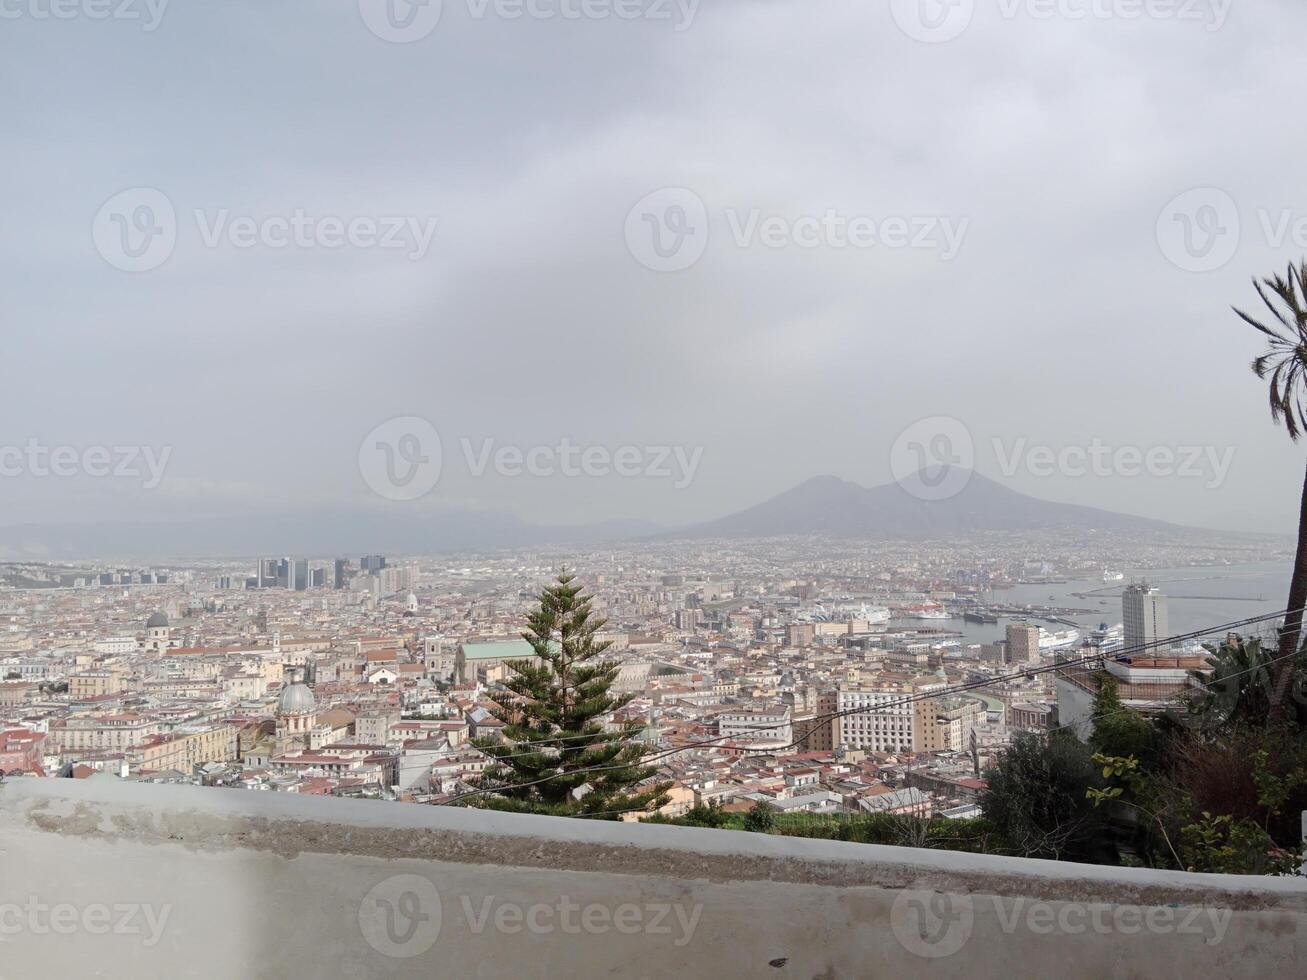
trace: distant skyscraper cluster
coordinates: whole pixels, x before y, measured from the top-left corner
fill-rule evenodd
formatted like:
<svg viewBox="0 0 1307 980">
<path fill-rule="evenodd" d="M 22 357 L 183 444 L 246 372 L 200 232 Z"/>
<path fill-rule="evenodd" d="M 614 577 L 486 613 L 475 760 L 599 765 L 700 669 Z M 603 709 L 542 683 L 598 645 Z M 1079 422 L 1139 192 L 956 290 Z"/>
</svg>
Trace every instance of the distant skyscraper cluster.
<svg viewBox="0 0 1307 980">
<path fill-rule="evenodd" d="M 330 588 L 338 590 L 348 589 L 356 574 L 352 562 L 347 558 L 334 559 L 334 567 L 314 564 L 307 559 L 283 557 L 268 559 L 260 559 L 254 575 L 248 578 L 245 584 L 247 589 L 266 589 L 275 588 L 296 591 Z M 370 555 L 360 559 L 360 571 L 364 574 L 376 574 L 387 568 L 386 557 L 379 555 Z"/>
<path fill-rule="evenodd" d="M 259 559 L 253 575 L 243 580 L 245 589 L 280 589 L 298 592 L 317 590 L 365 591 L 381 596 L 413 588 L 416 581 L 414 569 L 408 565 L 392 566 L 385 555 L 373 554 L 359 557 L 357 568 L 351 559 L 343 557 L 319 564 L 307 559 L 288 557 Z M 241 588 L 241 583 L 228 578 L 219 580 L 219 588 Z"/>
</svg>

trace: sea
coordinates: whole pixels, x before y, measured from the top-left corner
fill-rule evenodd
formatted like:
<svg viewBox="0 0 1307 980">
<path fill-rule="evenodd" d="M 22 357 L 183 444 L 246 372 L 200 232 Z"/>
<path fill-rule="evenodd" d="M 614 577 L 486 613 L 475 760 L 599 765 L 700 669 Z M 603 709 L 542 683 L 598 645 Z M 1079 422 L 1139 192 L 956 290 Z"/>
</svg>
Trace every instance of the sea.
<svg viewBox="0 0 1307 980">
<path fill-rule="evenodd" d="M 1173 635 L 1217 628 L 1212 637 L 1224 637 L 1228 624 L 1264 614 L 1275 613 L 1284 609 L 1292 566 L 1290 562 L 1257 563 L 1173 568 L 1121 568 L 1123 581 L 1104 583 L 1100 575 L 1054 583 L 1024 584 L 993 590 L 991 600 L 996 604 L 1054 606 L 1085 611 L 1061 617 L 1077 623 L 1085 634 L 1101 624 L 1114 625 L 1122 623 L 1122 593 L 1127 584 L 1145 580 L 1167 597 L 1169 632 Z M 1007 623 L 1019 617 L 999 618 L 998 624 L 972 624 L 959 617 L 946 620 L 891 620 L 891 625 L 913 628 L 932 627 L 958 634 L 962 644 L 989 643 L 1004 637 Z M 1272 631 L 1272 624 L 1239 628 L 1244 635 Z M 1053 631 L 1069 627 L 1031 617 L 1031 621 Z"/>
</svg>

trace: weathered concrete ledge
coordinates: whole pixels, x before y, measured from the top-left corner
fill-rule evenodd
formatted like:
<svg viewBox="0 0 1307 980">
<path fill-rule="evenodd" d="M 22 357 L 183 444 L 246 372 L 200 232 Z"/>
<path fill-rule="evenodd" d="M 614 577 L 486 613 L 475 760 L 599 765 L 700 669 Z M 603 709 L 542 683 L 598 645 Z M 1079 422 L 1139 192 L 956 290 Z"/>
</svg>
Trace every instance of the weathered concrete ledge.
<svg viewBox="0 0 1307 980">
<path fill-rule="evenodd" d="M 133 784 L 106 777 L 87 780 L 15 780 L 0 785 L 0 975 L 281 976 L 293 971 L 335 976 L 529 975 L 843 977 L 926 969 L 946 975 L 1025 975 L 1040 962 L 1067 976 L 1294 975 L 1307 963 L 1307 881 L 1122 869 L 705 830 L 533 817 L 468 810 L 230 790 Z"/>
</svg>

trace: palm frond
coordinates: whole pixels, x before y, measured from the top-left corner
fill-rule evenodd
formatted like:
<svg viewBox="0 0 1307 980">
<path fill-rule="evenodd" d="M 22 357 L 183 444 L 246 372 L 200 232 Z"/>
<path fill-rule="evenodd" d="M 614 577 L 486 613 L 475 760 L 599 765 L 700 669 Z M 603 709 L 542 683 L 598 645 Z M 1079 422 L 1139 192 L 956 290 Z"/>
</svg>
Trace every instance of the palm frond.
<svg viewBox="0 0 1307 980">
<path fill-rule="evenodd" d="M 1307 408 L 1304 404 L 1304 382 L 1307 378 L 1307 258 L 1297 268 L 1290 262 L 1285 276 L 1273 275 L 1253 283 L 1258 296 L 1274 318 L 1272 322 L 1261 320 L 1236 307 L 1234 311 L 1245 323 L 1253 327 L 1270 339 L 1269 348 L 1251 362 L 1251 368 L 1260 379 L 1269 379 L 1268 400 L 1273 422 L 1283 424 L 1291 440 L 1296 442 L 1307 430 Z"/>
</svg>

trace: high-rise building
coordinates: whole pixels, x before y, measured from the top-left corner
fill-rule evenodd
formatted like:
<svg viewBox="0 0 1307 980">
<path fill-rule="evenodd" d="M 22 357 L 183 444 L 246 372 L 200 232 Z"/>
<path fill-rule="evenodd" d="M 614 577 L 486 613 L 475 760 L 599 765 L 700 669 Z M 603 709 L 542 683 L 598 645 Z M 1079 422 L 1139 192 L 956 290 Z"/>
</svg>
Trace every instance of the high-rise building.
<svg viewBox="0 0 1307 980">
<path fill-rule="evenodd" d="M 1169 634 L 1169 629 L 1166 597 L 1145 581 L 1127 586 L 1122 595 L 1124 634 L 1124 650 L 1128 653 L 1142 650 L 1146 647 L 1154 653 Z"/>
<path fill-rule="evenodd" d="M 1037 661 L 1039 657 L 1039 627 L 1025 623 L 1009 623 L 1006 628 L 1006 647 L 1005 662 L 1011 664 L 1022 664 Z"/>
<path fill-rule="evenodd" d="M 348 558 L 336 558 L 334 565 L 334 575 L 333 584 L 334 588 L 339 590 L 347 588 L 351 576 L 351 564 Z"/>
<path fill-rule="evenodd" d="M 257 581 L 256 588 L 271 588 L 277 586 L 278 572 L 280 565 L 278 559 L 259 559 L 255 577 Z"/>
<path fill-rule="evenodd" d="M 370 572 L 374 573 L 379 572 L 387 567 L 386 558 L 381 555 L 370 555 L 361 557 L 360 565 L 361 570 L 366 573 Z"/>
</svg>

